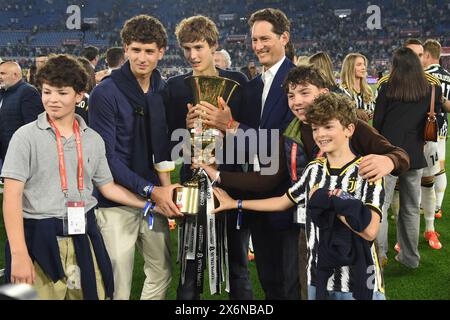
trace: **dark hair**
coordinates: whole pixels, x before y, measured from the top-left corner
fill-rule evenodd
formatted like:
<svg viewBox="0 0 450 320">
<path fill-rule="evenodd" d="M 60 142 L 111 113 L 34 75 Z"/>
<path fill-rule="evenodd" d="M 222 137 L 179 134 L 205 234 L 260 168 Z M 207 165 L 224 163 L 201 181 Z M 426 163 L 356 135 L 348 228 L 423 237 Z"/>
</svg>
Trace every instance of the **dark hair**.
<svg viewBox="0 0 450 320">
<path fill-rule="evenodd" d="M 403 45 L 405 47 L 409 45 L 421 45 L 423 46 L 422 42 L 418 39 L 414 38 L 410 38 L 406 40 Z"/>
<path fill-rule="evenodd" d="M 411 49 L 403 47 L 396 50 L 393 57 L 392 70 L 386 85 L 386 97 L 392 100 L 396 100 L 404 102 L 416 102 L 427 95 L 429 89 L 429 85 L 425 75 L 425 73 L 418 57 Z"/>
<path fill-rule="evenodd" d="M 82 51 L 81 56 L 86 58 L 89 61 L 93 61 L 99 54 L 99 50 L 97 47 L 93 46 L 86 46 Z"/>
<path fill-rule="evenodd" d="M 295 57 L 295 48 L 290 40 L 286 45 L 285 48 L 285 55 L 289 60 L 293 61 Z"/>
<path fill-rule="evenodd" d="M 219 38 L 219 33 L 216 25 L 209 17 L 198 15 L 183 19 L 177 26 L 175 32 L 179 45 L 186 43 L 205 40 L 208 43 L 210 47 L 218 44 Z"/>
<path fill-rule="evenodd" d="M 307 123 L 317 125 L 323 125 L 332 120 L 336 119 L 345 127 L 351 124 L 356 124 L 357 120 L 356 110 L 353 102 L 348 96 L 341 94 L 331 92 L 319 95 L 308 109 L 306 113 L 306 119 Z"/>
<path fill-rule="evenodd" d="M 35 64 L 33 64 L 30 66 L 29 73 L 29 77 L 28 82 L 33 85 L 35 86 L 36 84 L 36 76 L 37 68 Z"/>
<path fill-rule="evenodd" d="M 249 19 L 248 23 L 252 28 L 256 21 L 266 21 L 272 24 L 272 30 L 276 35 L 281 35 L 285 32 L 290 32 L 290 26 L 291 24 L 285 13 L 278 9 L 269 8 L 265 8 L 267 9 L 262 9 L 257 11 L 253 13 Z"/>
<path fill-rule="evenodd" d="M 36 78 L 37 84 L 41 87 L 45 83 L 51 86 L 58 87 L 72 87 L 76 93 L 80 93 L 85 91 L 88 80 L 88 76 L 85 69 L 75 57 L 63 54 L 58 55 L 52 55 L 47 62 L 38 72 Z"/>
<path fill-rule="evenodd" d="M 108 65 L 108 67 L 113 68 L 119 67 L 120 61 L 125 59 L 124 53 L 124 49 L 121 47 L 112 47 L 107 50 L 106 55 L 106 61 Z"/>
<path fill-rule="evenodd" d="M 77 60 L 81 63 L 85 70 L 88 76 L 88 79 L 86 87 L 85 92 L 90 93 L 94 88 L 96 86 L 95 71 L 91 64 L 86 58 L 82 57 L 78 57 Z"/>
<path fill-rule="evenodd" d="M 138 15 L 126 21 L 121 31 L 121 36 L 123 44 L 129 45 L 133 42 L 137 42 L 147 44 L 155 43 L 159 49 L 167 47 L 167 34 L 165 29 L 161 22 L 157 19 L 151 16 L 147 15 Z"/>
<path fill-rule="evenodd" d="M 283 83 L 283 87 L 288 94 L 290 86 L 295 88 L 298 85 L 303 85 L 312 84 L 320 89 L 324 88 L 328 88 L 328 81 L 322 71 L 316 67 L 312 65 L 301 65 L 291 69 L 288 73 Z"/>
</svg>

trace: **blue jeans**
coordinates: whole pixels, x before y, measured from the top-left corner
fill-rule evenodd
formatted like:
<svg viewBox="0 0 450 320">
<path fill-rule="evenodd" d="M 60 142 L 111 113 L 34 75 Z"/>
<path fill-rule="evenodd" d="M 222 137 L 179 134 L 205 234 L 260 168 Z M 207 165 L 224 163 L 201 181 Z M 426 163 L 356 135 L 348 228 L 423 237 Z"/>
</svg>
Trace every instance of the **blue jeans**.
<svg viewBox="0 0 450 320">
<path fill-rule="evenodd" d="M 329 297 L 328 301 L 329 300 L 355 300 L 353 297 L 353 293 L 351 292 L 328 291 Z M 308 300 L 316 300 L 316 287 L 314 286 L 310 286 L 309 284 L 308 289 Z M 386 300 L 385 295 L 382 293 L 378 291 L 374 291 L 372 300 Z"/>
</svg>

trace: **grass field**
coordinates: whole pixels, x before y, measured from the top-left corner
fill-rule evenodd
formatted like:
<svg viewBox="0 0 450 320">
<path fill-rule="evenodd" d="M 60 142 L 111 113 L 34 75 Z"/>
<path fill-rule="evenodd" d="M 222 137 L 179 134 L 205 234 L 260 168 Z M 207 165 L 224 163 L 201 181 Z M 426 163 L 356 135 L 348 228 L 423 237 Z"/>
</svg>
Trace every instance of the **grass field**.
<svg viewBox="0 0 450 320">
<path fill-rule="evenodd" d="M 387 299 L 396 300 L 421 300 L 450 299 L 450 207 L 449 203 L 450 195 L 450 185 L 447 190 L 443 205 L 444 215 L 442 219 L 436 220 L 436 230 L 441 234 L 442 250 L 432 250 L 422 236 L 424 223 L 422 215 L 421 224 L 421 235 L 419 245 L 421 257 L 420 268 L 413 270 L 404 267 L 394 260 L 395 226 L 394 220 L 389 220 L 390 226 L 389 233 L 390 251 L 388 255 L 389 263 L 384 272 Z M 131 299 L 139 299 L 144 277 L 142 257 L 136 252 Z M 175 300 L 179 277 L 179 265 L 176 264 L 177 232 L 171 231 L 173 270 L 173 279 L 169 289 L 167 299 Z M 255 299 L 264 299 L 264 295 L 258 281 L 254 262 L 250 262 L 250 272 L 253 285 Z M 4 230 L 2 210 L 0 208 L 0 270 L 4 265 L 4 245 L 6 238 Z M 220 295 L 210 296 L 206 284 L 203 299 L 210 300 L 216 300 L 229 299 L 225 291 Z M 448 145 L 447 150 L 447 160 L 450 154 Z M 447 172 L 450 172 L 450 165 L 447 163 Z M 3 197 L 0 193 L 0 203 Z"/>
</svg>

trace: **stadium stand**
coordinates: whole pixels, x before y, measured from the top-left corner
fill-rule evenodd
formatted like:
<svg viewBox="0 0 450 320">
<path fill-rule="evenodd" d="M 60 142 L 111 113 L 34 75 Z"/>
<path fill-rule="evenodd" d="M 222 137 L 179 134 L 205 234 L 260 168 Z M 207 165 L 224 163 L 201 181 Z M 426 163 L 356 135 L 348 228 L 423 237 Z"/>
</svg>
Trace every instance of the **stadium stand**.
<svg viewBox="0 0 450 320">
<path fill-rule="evenodd" d="M 423 1 L 387 0 L 380 4 L 382 15 L 382 30 L 370 30 L 366 27 L 369 16 L 367 9 L 369 3 L 353 0 L 325 1 L 299 0 L 242 0 L 219 1 L 215 0 L 155 0 L 150 2 L 142 1 L 118 0 L 89 1 L 77 0 L 3 0 L 0 9 L 0 57 L 18 59 L 26 67 L 33 62 L 33 57 L 40 53 L 61 52 L 79 54 L 82 45 L 95 45 L 105 52 L 107 48 L 120 45 L 120 29 L 126 19 L 141 13 L 153 15 L 161 20 L 167 29 L 169 37 L 169 46 L 166 56 L 160 66 L 169 74 L 182 71 L 186 66 L 181 50 L 177 47 L 174 32 L 176 25 L 182 18 L 196 14 L 202 14 L 211 17 L 217 24 L 221 33 L 221 46 L 231 53 L 234 68 L 241 68 L 253 57 L 247 22 L 249 15 L 256 10 L 265 7 L 275 7 L 287 12 L 292 22 L 291 38 L 298 55 L 309 55 L 319 51 L 328 51 L 333 60 L 334 66 L 339 71 L 341 62 L 348 52 L 360 52 L 369 58 L 371 66 L 369 74 L 374 76 L 381 70 L 386 69 L 392 52 L 405 38 L 420 35 L 439 40 L 443 46 L 450 46 L 450 39 L 439 35 L 450 34 L 450 11 L 448 1 Z M 66 12 L 68 5 L 76 5 L 80 7 L 85 30 L 67 30 L 66 21 L 69 16 Z M 340 17 L 336 10 L 340 10 Z"/>
</svg>

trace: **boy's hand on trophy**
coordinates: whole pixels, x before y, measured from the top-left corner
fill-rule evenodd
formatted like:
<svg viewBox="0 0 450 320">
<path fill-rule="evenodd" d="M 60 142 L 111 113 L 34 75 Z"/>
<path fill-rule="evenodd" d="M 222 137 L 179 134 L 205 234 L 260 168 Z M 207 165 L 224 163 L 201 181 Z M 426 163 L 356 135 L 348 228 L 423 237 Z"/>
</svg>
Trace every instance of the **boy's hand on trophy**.
<svg viewBox="0 0 450 320">
<path fill-rule="evenodd" d="M 214 195 L 215 195 L 220 204 L 220 206 L 214 209 L 212 212 L 214 214 L 220 213 L 220 212 L 225 210 L 236 209 L 237 207 L 237 201 L 233 199 L 223 190 L 219 188 L 213 188 Z"/>
<path fill-rule="evenodd" d="M 189 129 L 194 128 L 195 122 L 195 121 L 199 116 L 199 115 L 196 111 L 198 110 L 191 104 L 187 104 L 188 112 L 186 119 L 186 128 Z"/>
<path fill-rule="evenodd" d="M 182 187 L 179 183 L 163 187 L 155 187 L 151 195 L 152 200 L 155 202 L 158 208 L 158 212 L 169 218 L 182 217 L 183 215 L 175 204 L 173 200 L 173 193 L 175 188 Z"/>
</svg>

